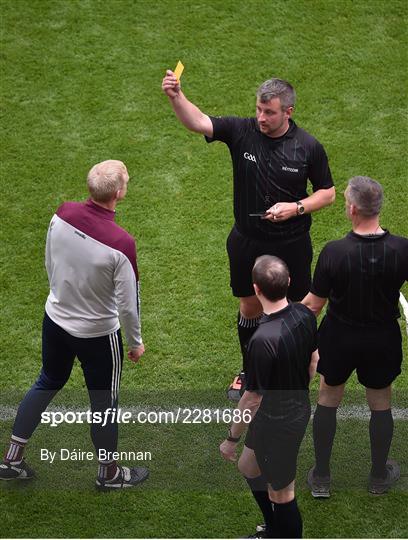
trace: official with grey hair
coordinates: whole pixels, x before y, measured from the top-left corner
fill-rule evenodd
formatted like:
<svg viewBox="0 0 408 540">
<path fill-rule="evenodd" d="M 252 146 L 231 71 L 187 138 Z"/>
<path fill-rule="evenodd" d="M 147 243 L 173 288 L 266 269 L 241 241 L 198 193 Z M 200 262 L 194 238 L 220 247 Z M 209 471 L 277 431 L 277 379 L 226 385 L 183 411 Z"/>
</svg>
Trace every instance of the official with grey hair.
<svg viewBox="0 0 408 540">
<path fill-rule="evenodd" d="M 115 415 L 106 412 L 117 410 L 123 359 L 123 350 L 120 326 L 121 322 L 125 332 L 129 349 L 127 358 L 136 363 L 145 351 L 141 335 L 139 291 L 139 279 L 134 238 L 115 223 L 115 207 L 127 194 L 129 176 L 126 166 L 119 160 L 107 160 L 92 167 L 86 179 L 91 198 L 84 202 L 65 202 L 57 210 L 50 222 L 46 244 L 46 267 L 50 288 L 46 303 L 42 331 L 42 368 L 39 376 L 20 404 L 12 431 L 11 439 L 0 467 L 0 480 L 25 480 L 36 476 L 23 457 L 25 447 L 41 420 L 42 415 L 53 398 L 69 379 L 75 358 L 80 362 L 90 399 L 94 421 L 91 425 L 91 436 L 99 463 L 96 484 L 97 489 L 108 490 L 133 487 L 147 478 L 148 470 L 142 467 L 124 467 L 117 463 L 115 457 L 118 440 L 118 427 Z M 98 422 L 98 416 L 108 422 Z"/>
<path fill-rule="evenodd" d="M 346 213 L 352 224 L 352 231 L 343 239 L 330 242 L 323 248 L 318 260 L 310 293 L 304 298 L 303 303 L 318 315 L 328 300 L 327 312 L 319 328 L 319 352 L 320 358 L 317 370 L 321 376 L 318 402 L 313 421 L 313 432 L 316 464 L 309 472 L 308 481 L 313 496 L 317 498 L 330 497 L 330 460 L 336 429 L 336 414 L 344 393 L 346 382 L 355 370 L 358 380 L 366 389 L 366 397 L 371 413 L 369 428 L 371 451 L 371 466 L 368 489 L 373 494 L 384 494 L 400 477 L 400 467 L 396 461 L 387 459 L 393 435 L 393 420 L 391 408 L 391 384 L 401 372 L 402 354 L 401 335 L 398 319 L 400 315 L 398 303 L 400 288 L 408 278 L 408 239 L 394 235 L 380 226 L 380 212 L 383 199 L 383 189 L 379 183 L 368 177 L 356 176 L 349 181 L 345 194 Z"/>
<path fill-rule="evenodd" d="M 243 360 L 243 370 L 230 387 L 229 398 L 238 400 L 244 386 L 245 354 L 248 341 L 256 329 L 262 312 L 262 307 L 254 292 L 251 276 L 252 268 L 257 257 L 267 254 L 279 257 L 288 265 L 291 277 L 288 297 L 292 300 L 301 300 L 309 290 L 311 279 L 312 246 L 309 232 L 311 225 L 310 214 L 332 203 L 335 197 L 335 189 L 324 148 L 316 139 L 295 124 L 292 119 L 296 96 L 292 85 L 286 81 L 274 78 L 263 83 L 257 91 L 256 114 L 254 118 L 218 117 L 206 115 L 186 98 L 180 88 L 180 83 L 172 71 L 168 70 L 163 80 L 162 87 L 180 121 L 190 130 L 203 134 L 208 142 L 219 140 L 228 146 L 232 158 L 234 186 L 234 211 L 235 223 L 226 242 L 230 265 L 230 283 L 233 294 L 240 300 L 237 324 Z M 311 183 L 313 192 L 310 196 L 307 191 L 308 179 Z"/>
</svg>

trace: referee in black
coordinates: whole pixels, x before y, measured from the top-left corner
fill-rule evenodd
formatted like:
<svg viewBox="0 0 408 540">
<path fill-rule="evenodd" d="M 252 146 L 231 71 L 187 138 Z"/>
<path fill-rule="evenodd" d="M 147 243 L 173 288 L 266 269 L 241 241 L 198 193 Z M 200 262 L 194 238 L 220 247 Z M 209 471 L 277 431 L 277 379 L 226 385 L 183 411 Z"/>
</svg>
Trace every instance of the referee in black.
<svg viewBox="0 0 408 540">
<path fill-rule="evenodd" d="M 326 154 L 322 145 L 313 137 L 294 123 L 292 119 L 296 96 L 293 87 L 286 81 L 274 78 L 263 83 L 257 90 L 256 114 L 255 118 L 215 117 L 206 115 L 188 100 L 181 91 L 179 81 L 169 69 L 163 80 L 162 86 L 178 118 L 188 129 L 205 135 L 208 142 L 219 140 L 228 145 L 233 165 L 235 223 L 226 243 L 230 265 L 230 284 L 234 295 L 240 299 L 238 319 L 238 332 L 243 358 L 243 371 L 235 380 L 229 391 L 230 399 L 239 399 L 241 387 L 244 382 L 246 344 L 257 327 L 262 308 L 253 290 L 251 272 L 256 258 L 264 254 L 274 255 L 284 260 L 289 268 L 291 279 L 288 296 L 292 301 L 300 301 L 310 289 L 311 277 L 312 246 L 309 232 L 311 225 L 311 213 L 334 202 L 335 190 Z M 308 196 L 307 187 L 308 179 L 312 184 L 313 194 Z"/>
<path fill-rule="evenodd" d="M 401 372 L 402 354 L 398 301 L 400 288 L 408 278 L 408 239 L 392 235 L 380 226 L 379 216 L 383 198 L 383 191 L 380 184 L 368 177 L 358 176 L 351 179 L 345 192 L 346 213 L 352 224 L 352 231 L 340 240 L 329 242 L 321 252 L 315 271 L 311 291 L 302 302 L 318 315 L 328 299 L 327 313 L 319 328 L 319 350 L 320 360 L 317 369 L 321 376 L 319 397 L 313 423 L 313 430 L 316 464 L 309 472 L 308 481 L 313 497 L 330 497 L 330 458 L 336 430 L 336 411 L 342 400 L 346 382 L 355 369 L 359 381 L 366 389 L 367 401 L 371 411 L 369 429 L 371 448 L 371 470 L 369 476 L 369 491 L 374 494 L 384 494 L 400 477 L 400 468 L 397 462 L 387 459 L 393 435 L 393 419 L 391 409 L 391 384 Z"/>
<path fill-rule="evenodd" d="M 286 264 L 277 257 L 266 255 L 257 258 L 253 271 L 254 290 L 263 308 L 264 314 L 257 329 L 248 344 L 247 359 L 247 386 L 237 408 L 241 411 L 241 421 L 232 423 L 227 439 L 220 446 L 221 455 L 227 460 L 236 461 L 236 446 L 247 425 L 249 409 L 252 418 L 245 441 L 245 445 L 238 464 L 239 469 L 244 476 L 264 517 L 265 527 L 253 537 L 268 538 L 302 538 L 302 519 L 296 502 L 294 485 L 298 452 L 310 417 L 309 381 L 315 375 L 317 360 L 317 325 L 313 313 L 300 303 L 288 303 L 286 296 L 289 283 L 289 272 Z"/>
</svg>

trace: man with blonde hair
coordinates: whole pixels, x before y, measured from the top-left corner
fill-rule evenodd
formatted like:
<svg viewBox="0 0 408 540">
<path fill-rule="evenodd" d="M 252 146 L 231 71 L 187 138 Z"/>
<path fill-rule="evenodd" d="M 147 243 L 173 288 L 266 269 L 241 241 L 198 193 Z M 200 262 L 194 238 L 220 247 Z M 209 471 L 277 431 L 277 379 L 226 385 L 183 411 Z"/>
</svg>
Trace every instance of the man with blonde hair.
<svg viewBox="0 0 408 540">
<path fill-rule="evenodd" d="M 99 415 L 106 419 L 106 412 L 112 413 L 108 421 L 91 423 L 91 435 L 99 463 L 96 487 L 105 490 L 135 486 L 147 478 L 149 470 L 139 467 L 131 468 L 119 466 L 115 460 L 104 458 L 117 451 L 118 427 L 113 411 L 117 409 L 123 356 L 119 317 L 124 328 L 129 349 L 127 358 L 136 363 L 144 353 L 140 327 L 139 286 L 135 239 L 114 222 L 116 204 L 125 197 L 129 180 L 127 168 L 121 161 L 108 160 L 91 167 L 87 180 L 90 197 L 86 202 L 65 202 L 60 206 L 51 220 L 46 241 L 46 266 L 50 287 L 49 295 L 46 302 L 42 333 L 42 367 L 39 377 L 20 404 L 14 424 L 10 443 L 0 467 L 0 480 L 27 479 L 34 477 L 34 472 L 23 460 L 24 448 L 40 421 L 43 413 L 53 398 L 69 379 L 75 357 L 79 359 L 88 390 L 94 420 Z"/>
</svg>

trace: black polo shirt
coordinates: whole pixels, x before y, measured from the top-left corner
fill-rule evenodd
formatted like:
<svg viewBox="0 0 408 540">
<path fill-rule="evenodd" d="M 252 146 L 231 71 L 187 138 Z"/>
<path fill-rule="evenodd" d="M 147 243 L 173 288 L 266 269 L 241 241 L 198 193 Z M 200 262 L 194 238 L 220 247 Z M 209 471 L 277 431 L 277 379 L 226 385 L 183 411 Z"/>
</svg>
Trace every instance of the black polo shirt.
<svg viewBox="0 0 408 540">
<path fill-rule="evenodd" d="M 272 138 L 260 132 L 256 118 L 220 117 L 210 117 L 213 125 L 213 138 L 205 138 L 209 142 L 218 140 L 228 144 L 233 164 L 234 194 L 234 213 L 236 225 L 241 233 L 256 238 L 268 240 L 285 240 L 299 237 L 310 229 L 311 223 L 310 213 L 277 223 L 255 217 L 250 217 L 249 214 L 263 212 L 278 202 L 295 202 L 308 196 L 307 189 L 307 181 L 310 180 L 314 191 L 333 187 L 333 182 L 324 147 L 313 137 L 290 120 L 288 131 L 282 137 Z"/>
<path fill-rule="evenodd" d="M 363 236 L 350 231 L 343 239 L 330 242 L 325 246 L 320 254 L 315 270 L 311 292 L 322 298 L 328 298 L 327 316 L 349 324 L 365 327 L 373 327 L 395 321 L 400 315 L 398 304 L 400 288 L 408 278 L 408 238 L 394 236 L 387 231 L 383 234 Z"/>
<path fill-rule="evenodd" d="M 297 411 L 309 403 L 309 368 L 312 352 L 317 349 L 317 323 L 314 314 L 304 305 L 297 303 L 291 303 L 285 308 L 275 313 L 268 315 L 263 315 L 257 329 L 249 342 L 247 353 L 246 389 L 264 395 L 256 417 L 256 421 L 286 420 L 296 417 Z"/>
</svg>

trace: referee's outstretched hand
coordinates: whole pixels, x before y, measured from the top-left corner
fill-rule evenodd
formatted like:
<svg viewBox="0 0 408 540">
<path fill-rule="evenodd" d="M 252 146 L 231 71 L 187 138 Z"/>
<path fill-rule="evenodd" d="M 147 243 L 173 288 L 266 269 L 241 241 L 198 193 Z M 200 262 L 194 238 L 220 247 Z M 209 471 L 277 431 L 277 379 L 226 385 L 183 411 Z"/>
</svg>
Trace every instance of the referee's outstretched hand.
<svg viewBox="0 0 408 540">
<path fill-rule="evenodd" d="M 174 74 L 171 70 L 167 70 L 165 76 L 162 81 L 162 89 L 170 99 L 172 99 L 178 96 L 180 92 L 180 83 Z"/>
<path fill-rule="evenodd" d="M 224 440 L 219 447 L 221 455 L 224 459 L 228 461 L 235 462 L 237 461 L 236 449 L 237 443 L 226 440 Z"/>
<path fill-rule="evenodd" d="M 142 355 L 144 354 L 145 350 L 144 344 L 141 344 L 141 345 L 128 351 L 128 359 L 134 363 L 137 363 Z"/>
</svg>

